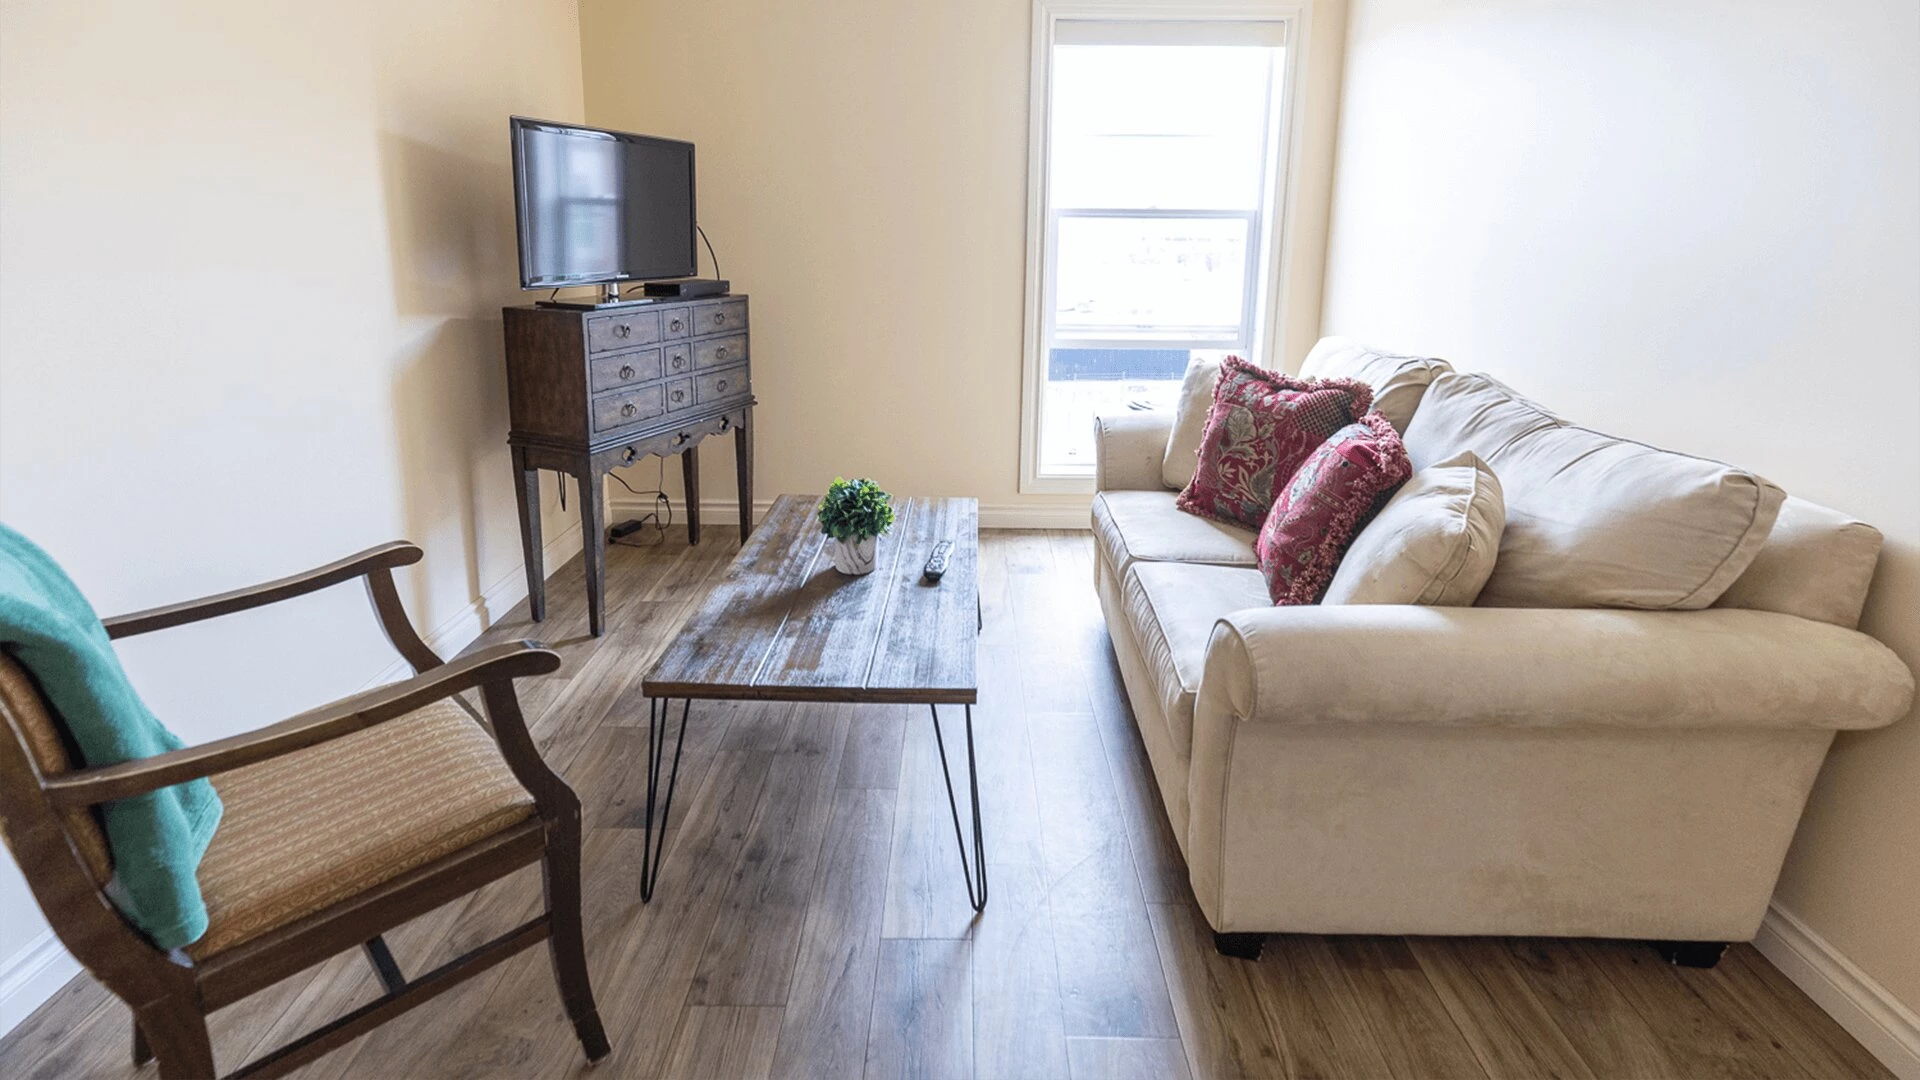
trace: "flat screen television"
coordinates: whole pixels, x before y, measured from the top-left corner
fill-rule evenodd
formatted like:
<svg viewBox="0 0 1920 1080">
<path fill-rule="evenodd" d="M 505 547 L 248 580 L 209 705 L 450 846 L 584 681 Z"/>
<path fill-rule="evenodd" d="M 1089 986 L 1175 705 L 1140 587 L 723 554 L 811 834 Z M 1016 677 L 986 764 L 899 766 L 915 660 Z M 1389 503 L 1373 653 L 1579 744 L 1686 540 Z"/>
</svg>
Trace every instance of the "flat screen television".
<svg viewBox="0 0 1920 1080">
<path fill-rule="evenodd" d="M 687 276 L 697 272 L 693 143 L 516 117 L 511 122 L 521 288 L 534 289 Z"/>
</svg>

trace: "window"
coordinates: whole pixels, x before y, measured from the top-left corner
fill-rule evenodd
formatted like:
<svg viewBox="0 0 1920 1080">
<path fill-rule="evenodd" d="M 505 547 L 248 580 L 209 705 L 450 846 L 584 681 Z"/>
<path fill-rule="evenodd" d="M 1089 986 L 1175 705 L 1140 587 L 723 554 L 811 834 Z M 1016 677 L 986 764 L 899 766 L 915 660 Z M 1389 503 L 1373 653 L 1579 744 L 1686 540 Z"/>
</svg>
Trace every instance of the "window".
<svg viewBox="0 0 1920 1080">
<path fill-rule="evenodd" d="M 1185 367 L 1196 353 L 1264 358 L 1272 302 L 1287 83 L 1287 8 L 1269 9 L 1270 16 L 1195 21 L 1191 14 L 1156 18 L 1153 9 L 1037 1 L 1036 10 L 1033 211 L 1030 215 L 1029 334 L 1022 488 L 1029 491 L 1086 490 L 1093 472 L 1093 417 L 1118 410 L 1172 408 Z"/>
</svg>

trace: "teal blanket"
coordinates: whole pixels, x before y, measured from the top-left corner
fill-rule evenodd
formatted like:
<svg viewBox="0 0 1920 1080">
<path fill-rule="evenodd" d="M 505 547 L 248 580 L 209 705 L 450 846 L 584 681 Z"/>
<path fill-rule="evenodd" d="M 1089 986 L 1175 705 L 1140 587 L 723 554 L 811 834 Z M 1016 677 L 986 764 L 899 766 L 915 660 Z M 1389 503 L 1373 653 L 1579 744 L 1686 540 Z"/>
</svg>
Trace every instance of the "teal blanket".
<svg viewBox="0 0 1920 1080">
<path fill-rule="evenodd" d="M 87 767 L 107 766 L 184 747 L 139 700 L 119 662 L 99 617 L 60 567 L 41 548 L 0 523 L 0 642 L 34 675 Z M 105 830 L 115 869 L 107 892 L 122 912 L 160 947 L 170 949 L 191 943 L 206 931 L 207 915 L 196 878 L 197 867 L 221 817 L 222 806 L 210 782 L 199 779 L 102 806 Z"/>
</svg>

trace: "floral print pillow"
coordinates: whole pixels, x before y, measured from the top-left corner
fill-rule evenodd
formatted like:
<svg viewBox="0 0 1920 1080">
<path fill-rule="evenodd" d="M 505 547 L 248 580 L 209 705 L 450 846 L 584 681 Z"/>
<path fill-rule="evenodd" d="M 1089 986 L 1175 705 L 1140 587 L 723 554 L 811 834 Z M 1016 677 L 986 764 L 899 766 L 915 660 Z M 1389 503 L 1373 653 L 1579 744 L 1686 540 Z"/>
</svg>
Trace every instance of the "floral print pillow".
<svg viewBox="0 0 1920 1080">
<path fill-rule="evenodd" d="M 1256 558 L 1275 605 L 1316 604 L 1322 599 L 1346 550 L 1362 528 L 1412 474 L 1409 458 L 1401 438 L 1383 414 L 1374 411 L 1340 430 L 1309 455 L 1277 497 L 1255 543 Z"/>
<path fill-rule="evenodd" d="M 1188 513 L 1256 530 L 1262 527 L 1276 496 L 1304 460 L 1331 435 L 1366 414 L 1372 402 L 1372 389 L 1354 379 L 1300 379 L 1268 370 L 1238 357 L 1228 357 L 1223 363 L 1199 447 L 1196 473 L 1177 498 L 1176 505 Z"/>
</svg>

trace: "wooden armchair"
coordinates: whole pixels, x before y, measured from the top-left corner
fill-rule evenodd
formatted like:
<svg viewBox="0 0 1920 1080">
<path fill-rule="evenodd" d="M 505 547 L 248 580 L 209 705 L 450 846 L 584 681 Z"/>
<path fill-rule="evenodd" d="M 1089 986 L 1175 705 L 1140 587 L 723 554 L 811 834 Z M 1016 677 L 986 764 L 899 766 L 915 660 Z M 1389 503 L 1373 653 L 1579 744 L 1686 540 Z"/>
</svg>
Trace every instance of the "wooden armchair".
<svg viewBox="0 0 1920 1080">
<path fill-rule="evenodd" d="M 559 657 L 528 642 L 500 645 L 444 664 L 416 633 L 402 607 L 391 570 L 422 559 L 418 546 L 393 542 L 306 573 L 251 588 L 105 620 L 108 634 L 117 639 L 258 607 L 361 577 L 386 635 L 417 674 L 251 732 L 120 765 L 75 769 L 63 730 L 29 674 L 0 648 L 0 784 L 0 825 L 42 911 L 63 944 L 134 1013 L 134 1063 L 157 1056 L 163 1079 L 215 1075 L 205 1015 L 343 950 L 363 947 L 387 993 L 239 1069 L 232 1076 L 280 1076 L 545 939 L 564 1007 L 591 1062 L 610 1050 L 591 992 L 580 917 L 580 805 L 574 793 L 543 761 L 530 737 L 511 680 L 557 670 Z M 161 951 L 122 917 L 102 889 L 111 875 L 110 856 L 92 806 L 211 776 L 227 810 L 197 874 L 210 912 L 208 933 L 184 949 Z M 543 862 L 547 910 L 536 918 L 422 976 L 405 978 L 380 934 L 536 860 Z M 454 694 L 478 686 L 493 730 L 488 734 Z"/>
</svg>

